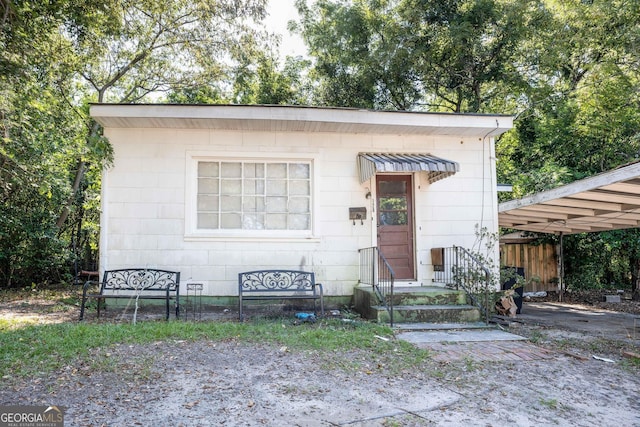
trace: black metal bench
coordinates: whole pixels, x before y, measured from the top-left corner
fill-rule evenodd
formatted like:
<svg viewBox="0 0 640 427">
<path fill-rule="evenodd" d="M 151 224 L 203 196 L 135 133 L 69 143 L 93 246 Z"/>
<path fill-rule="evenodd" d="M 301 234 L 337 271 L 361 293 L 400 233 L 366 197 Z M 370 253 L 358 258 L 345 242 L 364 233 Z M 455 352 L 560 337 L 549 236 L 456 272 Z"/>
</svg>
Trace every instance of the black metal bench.
<svg viewBox="0 0 640 427">
<path fill-rule="evenodd" d="M 166 319 L 169 320 L 170 310 L 170 301 L 175 299 L 175 315 L 179 318 L 179 293 L 180 273 L 171 271 L 145 268 L 129 268 L 131 269 L 108 270 L 104 272 L 102 282 L 88 280 L 84 285 L 79 320 L 83 320 L 87 301 L 92 298 L 97 300 L 97 317 L 100 317 L 101 305 L 108 299 L 149 299 L 166 301 Z M 97 287 L 98 293 L 89 292 L 92 287 Z"/>
<path fill-rule="evenodd" d="M 259 270 L 239 273 L 238 278 L 239 302 L 239 318 L 243 321 L 243 305 L 244 301 L 253 300 L 313 300 L 314 306 L 314 312 L 317 313 L 317 302 L 320 301 L 321 314 L 324 315 L 323 289 L 322 284 L 315 282 L 315 274 L 311 272 L 292 270 Z"/>
</svg>

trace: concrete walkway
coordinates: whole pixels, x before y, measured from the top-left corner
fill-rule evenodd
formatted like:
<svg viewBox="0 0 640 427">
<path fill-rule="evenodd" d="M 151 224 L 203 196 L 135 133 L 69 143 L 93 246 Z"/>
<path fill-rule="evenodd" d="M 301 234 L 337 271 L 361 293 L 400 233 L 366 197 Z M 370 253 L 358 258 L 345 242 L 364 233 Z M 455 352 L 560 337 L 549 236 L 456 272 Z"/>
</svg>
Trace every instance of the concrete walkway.
<svg viewBox="0 0 640 427">
<path fill-rule="evenodd" d="M 442 330 L 400 332 L 395 337 L 415 344 L 426 343 L 447 343 L 472 342 L 503 341 L 513 341 L 526 340 L 526 338 L 511 333 L 496 329 L 480 329 L 476 330 Z"/>
<path fill-rule="evenodd" d="M 527 341 L 525 337 L 503 331 L 495 327 L 474 327 L 466 330 L 465 325 L 457 324 L 438 325 L 434 324 L 417 324 L 415 325 L 398 325 L 396 337 L 413 344 L 419 348 L 425 349 L 430 351 L 434 360 L 445 362 L 449 361 L 472 360 L 478 362 L 498 362 L 548 359 L 556 356 L 553 352 L 539 347 Z"/>
<path fill-rule="evenodd" d="M 409 325 L 396 325 L 396 338 L 412 343 L 418 347 L 431 351 L 435 360 L 444 361 L 464 360 L 485 361 L 517 361 L 547 359 L 553 358 L 560 355 L 528 342 L 526 338 L 494 327 L 488 327 L 483 324 L 419 324 Z M 615 312 L 572 304 L 543 302 L 539 303 L 525 303 L 521 312 L 514 320 L 520 323 L 573 331 L 606 338 L 640 340 L 640 316 L 626 313 Z"/>
</svg>

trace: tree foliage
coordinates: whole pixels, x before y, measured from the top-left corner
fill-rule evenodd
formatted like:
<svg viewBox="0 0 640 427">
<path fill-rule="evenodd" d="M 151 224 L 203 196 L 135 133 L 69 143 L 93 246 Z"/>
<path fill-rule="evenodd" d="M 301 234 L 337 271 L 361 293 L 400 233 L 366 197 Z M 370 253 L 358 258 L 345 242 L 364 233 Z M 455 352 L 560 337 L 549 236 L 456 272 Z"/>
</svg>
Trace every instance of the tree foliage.
<svg viewBox="0 0 640 427">
<path fill-rule="evenodd" d="M 527 40 L 544 16 L 537 8 L 538 2 L 523 0 L 512 1 L 490 0 L 460 0 L 444 2 L 435 0 L 319 0 L 311 8 L 303 1 L 296 2 L 303 17 L 299 28 L 315 60 L 314 73 L 319 82 L 318 102 L 322 104 L 402 110 L 426 109 L 430 111 L 475 112 L 488 111 L 495 103 L 503 109 L 513 90 L 521 91 L 522 77 L 514 65 L 518 63 L 518 45 Z"/>
<path fill-rule="evenodd" d="M 258 32 L 250 26 L 250 19 L 262 19 L 266 0 L 198 0 L 60 0 L 51 2 L 0 0 L 0 132 L 2 136 L 0 151 L 0 287 L 21 286 L 65 279 L 79 247 L 87 258 L 94 258 L 97 243 L 100 173 L 111 158 L 111 150 L 100 129 L 88 116 L 88 102 L 138 102 L 146 100 L 149 94 L 197 86 L 197 82 L 223 80 L 232 61 L 254 39 L 250 36 Z"/>
<path fill-rule="evenodd" d="M 529 87 L 522 99 L 514 131 L 500 140 L 497 147 L 499 181 L 514 183 L 514 198 L 552 188 L 638 160 L 640 153 L 640 85 L 638 70 L 640 38 L 640 4 L 636 2 L 610 0 L 576 1 L 548 1 L 543 2 L 550 19 L 523 48 L 536 60 L 527 79 Z M 631 286 L 637 293 L 640 259 L 640 242 L 636 229 L 594 234 L 573 235 L 565 237 L 566 283 L 571 287 Z"/>
<path fill-rule="evenodd" d="M 431 0 L 299 0 L 297 5 L 302 17 L 297 29 L 302 34 L 314 59 L 312 75 L 318 81 L 314 101 L 319 104 L 382 109 L 504 113 L 516 115 L 515 129 L 501 137 L 497 145 L 499 182 L 513 183 L 514 191 L 502 199 L 518 197 L 548 189 L 608 170 L 637 159 L 640 155 L 640 83 L 638 74 L 640 57 L 640 3 L 627 0 L 455 0 L 446 2 Z M 565 240 L 573 252 L 567 270 L 568 282 L 583 286 L 587 282 L 597 286 L 617 282 L 629 284 L 638 274 L 640 242 L 631 230 L 607 234 L 572 236 Z M 624 248 L 601 242 L 621 239 L 627 242 Z"/>
<path fill-rule="evenodd" d="M 78 118 L 76 109 L 62 94 L 74 90 L 75 82 L 71 79 L 74 60 L 68 49 L 70 45 L 59 29 L 65 26 L 76 28 L 78 33 L 86 32 L 88 18 L 85 13 L 84 4 L 96 8 L 96 16 L 101 14 L 96 2 L 8 2 L 1 2 L 2 19 L 0 29 L 0 68 L 0 138 L 0 285 L 5 286 L 20 286 L 64 279 L 64 266 L 69 264 L 70 254 L 68 242 L 55 225 L 55 219 L 70 196 L 69 181 L 78 153 L 84 153 L 85 124 Z"/>
<path fill-rule="evenodd" d="M 89 102 L 147 102 L 157 100 L 180 103 L 307 104 L 378 109 L 515 114 L 515 128 L 497 142 L 499 182 L 512 182 L 515 192 L 504 197 L 519 197 L 586 177 L 640 158 L 640 1 L 619 0 L 296 0 L 301 19 L 291 27 L 305 39 L 311 58 L 279 58 L 279 42 L 251 22 L 264 18 L 266 0 L 81 0 L 32 1 L 0 0 L 0 288 L 62 279 L 79 247 L 89 261 L 97 248 L 100 176 L 111 155 L 110 147 L 88 115 Z M 574 286 L 635 283 L 640 275 L 640 240 L 635 229 L 607 234 L 567 236 L 567 281 Z"/>
<path fill-rule="evenodd" d="M 547 170 L 547 188 L 608 170 L 638 158 L 638 107 L 640 99 L 638 95 L 638 56 L 639 26 L 636 18 L 640 12 L 637 2 L 625 2 L 603 0 L 588 2 L 573 1 L 567 2 L 546 1 L 550 18 L 525 48 L 537 61 L 529 66 L 536 71 L 528 77 L 529 87 L 519 107 L 515 133 L 502 140 L 498 147 L 500 158 L 499 173 L 512 172 L 514 165 L 527 166 L 525 172 Z M 524 173 L 522 181 L 516 181 L 519 193 L 524 194 L 539 190 L 540 180 L 529 180 Z M 518 180 L 518 175 L 503 176 Z"/>
</svg>

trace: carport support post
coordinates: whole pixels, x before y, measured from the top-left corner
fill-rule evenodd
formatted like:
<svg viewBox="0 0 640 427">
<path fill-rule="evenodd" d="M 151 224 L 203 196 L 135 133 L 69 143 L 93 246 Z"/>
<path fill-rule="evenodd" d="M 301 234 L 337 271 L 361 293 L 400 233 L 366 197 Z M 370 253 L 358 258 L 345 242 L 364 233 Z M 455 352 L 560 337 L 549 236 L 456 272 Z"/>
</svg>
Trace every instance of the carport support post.
<svg viewBox="0 0 640 427">
<path fill-rule="evenodd" d="M 560 265 L 559 284 L 560 286 L 559 301 L 562 302 L 564 301 L 564 269 L 563 242 L 563 238 L 564 236 L 562 232 L 560 232 L 560 255 L 559 253 L 560 261 Z"/>
</svg>

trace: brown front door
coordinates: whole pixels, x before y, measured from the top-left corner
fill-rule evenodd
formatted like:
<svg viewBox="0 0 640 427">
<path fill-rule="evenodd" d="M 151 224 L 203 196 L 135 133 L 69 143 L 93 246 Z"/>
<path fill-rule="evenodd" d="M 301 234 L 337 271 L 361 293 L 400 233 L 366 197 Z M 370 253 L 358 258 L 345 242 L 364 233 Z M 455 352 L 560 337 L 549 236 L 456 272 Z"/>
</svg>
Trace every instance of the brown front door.
<svg viewBox="0 0 640 427">
<path fill-rule="evenodd" d="M 410 280 L 415 279 L 414 266 L 412 198 L 412 175 L 377 175 L 377 186 L 378 226 L 377 232 L 378 247 L 391 266 L 395 274 L 395 278 L 401 280 Z"/>
</svg>

